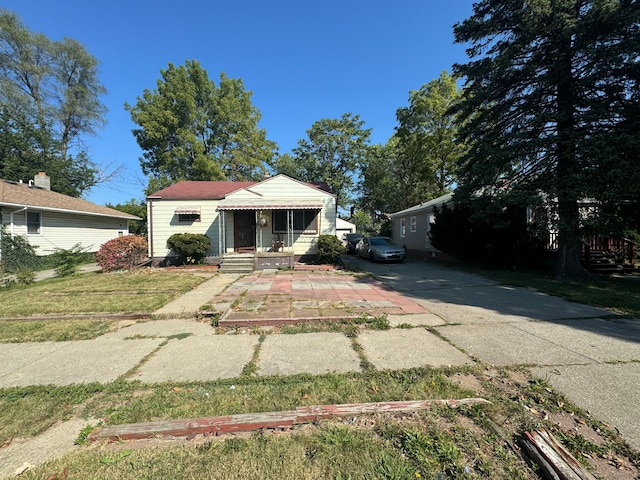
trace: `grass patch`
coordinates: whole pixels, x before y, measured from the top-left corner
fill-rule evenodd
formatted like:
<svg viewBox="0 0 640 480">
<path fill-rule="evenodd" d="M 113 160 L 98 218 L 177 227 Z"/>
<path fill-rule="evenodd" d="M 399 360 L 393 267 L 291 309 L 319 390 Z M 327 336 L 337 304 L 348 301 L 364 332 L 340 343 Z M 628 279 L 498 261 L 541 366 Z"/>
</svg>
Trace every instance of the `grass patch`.
<svg viewBox="0 0 640 480">
<path fill-rule="evenodd" d="M 57 341 L 82 340 L 92 339 L 108 332 L 112 325 L 118 322 L 116 320 L 94 319 L 56 320 L 37 321 L 0 320 L 0 343 L 11 343 Z"/>
<path fill-rule="evenodd" d="M 62 387 L 48 386 L 17 387 L 0 390 L 0 444 L 14 437 L 27 437 L 37 435 L 59 422 L 70 418 L 75 414 L 78 406 L 104 389 L 101 384 L 90 384 L 66 386 Z"/>
<path fill-rule="evenodd" d="M 206 278 L 187 273 L 168 272 L 155 270 L 141 270 L 132 272 L 100 273 L 91 273 L 65 278 L 56 278 L 24 286 L 15 286 L 3 292 L 3 300 L 0 304 L 0 317 L 18 317 L 38 315 L 70 315 L 88 313 L 150 313 L 206 280 Z M 28 298 L 34 300 L 24 301 Z"/>
<path fill-rule="evenodd" d="M 354 319 L 300 322 L 295 324 L 276 327 L 276 331 L 283 334 L 294 334 L 323 332 L 342 333 L 351 338 L 355 337 L 360 331 L 362 327 L 373 330 L 386 330 L 390 329 L 390 324 L 386 316 L 382 315 L 373 317 L 366 314 Z"/>
<path fill-rule="evenodd" d="M 616 434 L 567 402 L 543 381 L 531 379 L 525 369 L 498 370 L 468 366 L 457 368 L 424 368 L 399 371 L 370 371 L 362 373 L 260 378 L 247 375 L 226 381 L 144 385 L 139 382 L 118 381 L 105 386 L 61 388 L 35 387 L 2 391 L 2 398 L 11 398 L 13 411 L 53 397 L 55 406 L 83 404 L 79 413 L 101 419 L 108 425 L 131 422 L 292 409 L 303 405 L 479 396 L 487 398 L 492 404 L 457 408 L 439 407 L 413 414 L 383 415 L 365 415 L 298 427 L 285 433 L 270 431 L 196 439 L 188 444 L 160 443 L 154 448 L 141 448 L 134 443 L 93 445 L 76 451 L 24 474 L 24 479 L 47 478 L 68 470 L 69 478 L 131 479 L 144 478 L 315 478 L 354 479 L 387 478 L 395 479 L 448 478 L 537 479 L 537 475 L 518 455 L 513 447 L 521 431 L 541 427 L 551 429 L 577 457 L 624 457 L 632 469 L 640 465 L 640 455 L 629 450 Z M 579 421 L 582 426 L 594 425 L 600 439 L 597 444 L 569 427 L 563 431 L 549 416 Z M 80 435 L 90 432 L 88 426 Z"/>
</svg>

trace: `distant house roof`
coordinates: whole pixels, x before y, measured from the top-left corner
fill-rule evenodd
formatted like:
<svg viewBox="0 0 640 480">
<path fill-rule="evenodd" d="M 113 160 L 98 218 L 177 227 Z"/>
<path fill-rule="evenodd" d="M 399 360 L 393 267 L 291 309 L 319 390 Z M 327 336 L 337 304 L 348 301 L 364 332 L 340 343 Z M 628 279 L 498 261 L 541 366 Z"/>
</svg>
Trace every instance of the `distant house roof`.
<svg viewBox="0 0 640 480">
<path fill-rule="evenodd" d="M 154 199 L 173 200 L 220 200 L 226 198 L 226 196 L 238 190 L 251 187 L 262 182 L 238 181 L 234 182 L 224 181 L 181 181 L 150 195 L 146 198 Z M 330 193 L 330 188 L 325 182 L 299 182 L 314 188 Z"/>
<path fill-rule="evenodd" d="M 181 181 L 171 186 L 149 195 L 147 198 L 173 200 L 212 200 L 223 199 L 228 194 L 240 189 L 250 187 L 259 182 L 239 182 L 217 181 Z"/>
<path fill-rule="evenodd" d="M 43 188 L 27 184 L 0 179 L 0 207 L 21 208 L 27 207 L 43 210 L 98 216 L 114 217 L 126 219 L 139 219 L 139 217 L 110 208 L 98 205 L 79 198 L 72 197 Z"/>
<path fill-rule="evenodd" d="M 439 206 L 449 202 L 452 200 L 453 194 L 449 193 L 436 198 L 426 202 L 408 208 L 401 211 L 390 214 L 389 215 L 391 218 L 419 212 L 426 210 L 433 209 L 434 206 Z"/>
</svg>

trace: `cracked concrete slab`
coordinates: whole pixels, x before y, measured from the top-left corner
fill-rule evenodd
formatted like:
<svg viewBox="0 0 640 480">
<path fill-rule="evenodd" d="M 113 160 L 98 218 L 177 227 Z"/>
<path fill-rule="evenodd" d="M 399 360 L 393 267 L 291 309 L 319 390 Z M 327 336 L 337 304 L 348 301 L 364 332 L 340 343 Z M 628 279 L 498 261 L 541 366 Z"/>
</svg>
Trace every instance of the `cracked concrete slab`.
<svg viewBox="0 0 640 480">
<path fill-rule="evenodd" d="M 400 325 L 423 326 L 434 326 L 443 325 L 446 323 L 438 316 L 431 313 L 418 313 L 416 314 L 394 315 L 388 315 L 389 322 L 392 327 L 396 327 Z"/>
<path fill-rule="evenodd" d="M 416 294 L 415 301 L 432 313 L 439 315 L 448 323 L 495 323 L 537 320 L 545 320 L 601 317 L 612 313 L 599 308 L 570 302 L 560 298 L 531 290 L 500 285 L 483 285 L 472 287 L 457 287 Z"/>
<path fill-rule="evenodd" d="M 156 338 L 160 337 L 165 338 L 186 333 L 192 335 L 212 335 L 216 333 L 211 325 L 207 323 L 181 319 L 167 319 L 165 320 L 154 320 L 136 323 L 119 329 L 119 330 L 105 334 L 99 337 L 101 339 L 122 339 L 134 337 L 141 337 Z"/>
<path fill-rule="evenodd" d="M 67 342 L 46 342 L 26 344 L 0 344 L 0 357 L 7 360 L 0 368 L 0 388 L 16 386 L 41 385 L 49 384 L 62 385 L 97 382 L 104 383 L 112 382 L 134 367 L 146 356 L 160 345 L 163 339 L 137 339 L 133 340 L 105 339 L 99 339 Z M 15 359 L 18 351 L 21 358 Z"/>
<path fill-rule="evenodd" d="M 256 335 L 241 334 L 241 335 L 194 336 L 181 339 L 172 339 L 141 366 L 130 378 L 148 383 L 171 381 L 204 381 L 237 377 L 242 373 L 244 366 L 250 362 L 259 339 Z"/>
<path fill-rule="evenodd" d="M 545 340 L 565 349 L 572 351 L 590 359 L 594 362 L 601 363 L 613 361 L 640 361 L 640 325 L 638 321 L 622 319 L 616 320 L 591 319 L 545 322 L 535 322 L 519 323 L 518 328 L 541 339 Z"/>
<path fill-rule="evenodd" d="M 342 334 L 338 333 L 310 333 L 310 334 L 282 335 L 269 335 L 262 344 L 258 362 L 258 375 L 290 375 L 302 373 L 315 374 L 321 374 L 331 372 L 360 371 L 360 359 L 352 347 L 351 341 Z"/>
<path fill-rule="evenodd" d="M 412 329 L 395 329 L 384 331 L 367 331 L 358 335 L 357 340 L 363 348 L 366 358 L 378 369 L 401 369 L 428 366 L 438 367 L 463 365 L 472 363 L 470 358 L 450 344 L 442 340 L 435 335 L 421 328 Z"/>
<path fill-rule="evenodd" d="M 454 344 L 468 353 L 491 365 L 501 366 L 527 364 L 540 365 L 580 364 L 593 363 L 592 359 L 569 349 L 518 328 L 518 324 L 470 324 L 435 327 L 438 332 Z"/>
<path fill-rule="evenodd" d="M 0 449 L 0 478 L 8 477 L 16 474 L 18 469 L 35 467 L 68 453 L 74 449 L 80 448 L 74 444 L 83 428 L 89 424 L 98 422 L 82 419 L 73 419 L 61 423 L 47 430 L 41 434 L 23 441 L 14 441 L 8 447 Z"/>
</svg>

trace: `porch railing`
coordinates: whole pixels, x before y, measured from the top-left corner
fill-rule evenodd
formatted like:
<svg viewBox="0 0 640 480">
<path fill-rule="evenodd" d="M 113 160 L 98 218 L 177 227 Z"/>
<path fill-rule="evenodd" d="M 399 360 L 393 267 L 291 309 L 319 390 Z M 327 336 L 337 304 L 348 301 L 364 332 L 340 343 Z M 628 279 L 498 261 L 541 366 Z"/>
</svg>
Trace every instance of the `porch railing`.
<svg viewBox="0 0 640 480">
<path fill-rule="evenodd" d="M 631 240 L 623 238 L 616 238 L 604 235 L 596 235 L 582 239 L 581 244 L 581 257 L 586 267 L 590 265 L 594 255 L 600 256 L 604 253 L 608 255 L 614 263 L 621 265 L 627 265 L 634 266 L 636 261 L 636 244 Z M 549 251 L 558 251 L 558 233 L 549 233 L 545 247 Z"/>
<path fill-rule="evenodd" d="M 589 265 L 591 256 L 594 252 L 606 252 L 613 256 L 615 263 L 620 264 L 626 264 L 634 266 L 636 258 L 636 243 L 628 239 L 620 238 L 616 238 L 600 235 L 595 235 L 582 241 L 582 253 L 586 264 Z"/>
</svg>

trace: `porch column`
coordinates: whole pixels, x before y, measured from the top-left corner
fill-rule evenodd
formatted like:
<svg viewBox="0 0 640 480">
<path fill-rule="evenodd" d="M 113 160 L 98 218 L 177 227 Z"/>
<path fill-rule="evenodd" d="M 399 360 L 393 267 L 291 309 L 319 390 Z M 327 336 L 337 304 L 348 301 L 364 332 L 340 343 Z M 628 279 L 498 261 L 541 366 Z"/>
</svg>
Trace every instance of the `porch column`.
<svg viewBox="0 0 640 480">
<path fill-rule="evenodd" d="M 226 213 L 225 210 L 219 210 L 219 246 L 219 250 L 218 255 L 221 256 L 226 252 L 225 237 L 224 239 L 225 231 L 225 225 L 224 227 Z"/>
<path fill-rule="evenodd" d="M 290 251 L 293 252 L 293 234 L 294 218 L 294 214 L 293 210 L 288 209 L 287 212 L 287 242 L 289 246 Z"/>
</svg>

